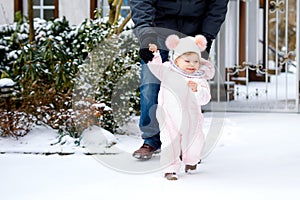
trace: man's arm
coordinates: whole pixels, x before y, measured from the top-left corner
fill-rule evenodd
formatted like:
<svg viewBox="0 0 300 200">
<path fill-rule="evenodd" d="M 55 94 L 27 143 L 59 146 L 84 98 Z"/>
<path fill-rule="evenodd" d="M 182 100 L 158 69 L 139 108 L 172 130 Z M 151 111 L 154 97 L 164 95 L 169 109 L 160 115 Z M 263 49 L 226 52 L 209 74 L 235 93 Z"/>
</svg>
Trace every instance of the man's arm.
<svg viewBox="0 0 300 200">
<path fill-rule="evenodd" d="M 156 0 L 131 0 L 130 2 L 130 6 L 132 14 L 132 19 L 135 25 L 135 27 L 134 32 L 138 39 L 139 40 L 140 48 L 139 54 L 142 60 L 147 63 L 148 61 L 152 60 L 153 56 L 152 52 L 148 51 L 148 46 L 150 43 L 155 44 L 157 43 L 156 33 L 155 32 L 153 27 L 154 27 L 155 8 L 155 4 Z"/>
<path fill-rule="evenodd" d="M 221 26 L 225 19 L 227 11 L 228 0 L 208 0 L 208 10 L 203 20 L 203 23 L 202 28 L 203 32 L 202 34 L 206 37 L 210 39 L 215 39 L 221 27 Z"/>
<path fill-rule="evenodd" d="M 147 38 L 151 37 L 155 37 L 155 32 L 153 28 L 154 26 L 154 20 L 156 8 L 155 10 L 155 4 L 156 0 L 130 0 L 130 6 L 132 14 L 132 19 L 135 25 L 134 33 L 135 33 L 141 43 Z M 148 43 L 145 47 L 141 46 L 141 48 L 148 48 L 149 41 Z M 151 42 L 153 43 L 155 41 L 151 41 L 150 44 Z"/>
</svg>

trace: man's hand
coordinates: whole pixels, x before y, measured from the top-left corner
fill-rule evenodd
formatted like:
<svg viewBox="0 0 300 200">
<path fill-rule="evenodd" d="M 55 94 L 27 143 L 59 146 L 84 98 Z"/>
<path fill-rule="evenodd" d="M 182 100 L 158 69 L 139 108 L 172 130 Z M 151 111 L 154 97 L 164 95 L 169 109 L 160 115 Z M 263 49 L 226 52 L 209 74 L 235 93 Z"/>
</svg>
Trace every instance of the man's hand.
<svg viewBox="0 0 300 200">
<path fill-rule="evenodd" d="M 147 63 L 152 60 L 154 56 L 152 52 L 149 49 L 149 45 L 152 44 L 156 44 L 156 35 L 154 34 L 145 34 L 141 40 L 139 54 L 140 58 L 146 63 Z"/>
<path fill-rule="evenodd" d="M 209 57 L 209 55 L 213 41 L 212 37 L 208 34 L 204 33 L 201 33 L 206 39 L 207 42 L 205 51 L 201 52 L 202 59 L 203 58 L 207 60 Z"/>
<path fill-rule="evenodd" d="M 139 55 L 142 60 L 146 63 L 147 63 L 152 60 L 154 56 L 152 52 L 151 51 L 150 52 L 148 48 L 144 48 L 139 50 Z"/>
</svg>

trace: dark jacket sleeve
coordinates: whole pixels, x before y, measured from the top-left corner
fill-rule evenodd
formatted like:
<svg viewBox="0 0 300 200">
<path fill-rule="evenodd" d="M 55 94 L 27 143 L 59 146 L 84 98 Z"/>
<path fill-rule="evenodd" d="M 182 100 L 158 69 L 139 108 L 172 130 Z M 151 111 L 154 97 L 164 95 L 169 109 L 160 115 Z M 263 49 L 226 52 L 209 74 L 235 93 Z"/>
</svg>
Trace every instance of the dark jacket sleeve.
<svg viewBox="0 0 300 200">
<path fill-rule="evenodd" d="M 208 8 L 205 17 L 204 17 L 202 26 L 203 34 L 210 37 L 210 39 L 215 39 L 221 27 L 221 26 L 225 19 L 227 11 L 228 0 L 208 0 Z"/>
<path fill-rule="evenodd" d="M 156 0 L 130 0 L 130 6 L 132 15 L 132 19 L 135 25 L 134 33 L 135 33 L 139 40 L 140 41 L 142 41 L 144 37 L 149 37 L 149 35 L 154 35 L 155 33 L 154 29 L 152 28 L 154 27 L 155 7 Z"/>
</svg>

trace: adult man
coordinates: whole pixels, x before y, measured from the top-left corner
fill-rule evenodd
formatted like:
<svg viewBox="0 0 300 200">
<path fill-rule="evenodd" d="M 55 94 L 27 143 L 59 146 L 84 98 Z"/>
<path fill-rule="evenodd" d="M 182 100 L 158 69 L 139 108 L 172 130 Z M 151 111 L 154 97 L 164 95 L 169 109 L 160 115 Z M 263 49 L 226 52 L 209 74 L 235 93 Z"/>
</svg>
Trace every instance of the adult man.
<svg viewBox="0 0 300 200">
<path fill-rule="evenodd" d="M 194 36 L 198 34 L 204 35 L 207 40 L 207 53 L 201 57 L 207 58 L 213 41 L 218 33 L 223 22 L 224 22 L 227 9 L 228 0 L 131 0 L 130 5 L 132 13 L 132 19 L 135 24 L 135 33 L 139 40 L 140 45 L 140 49 L 139 53 L 142 61 L 141 84 L 140 88 L 141 108 L 141 113 L 139 126 L 142 132 L 143 144 L 133 155 L 136 159 L 146 160 L 150 159 L 154 153 L 159 151 L 161 144 L 159 134 L 159 128 L 156 116 L 156 111 L 157 99 L 160 86 L 160 82 L 156 78 L 150 71 L 146 63 L 153 59 L 153 54 L 149 50 L 149 43 L 158 44 L 163 62 L 168 59 L 168 52 L 164 46 L 162 41 L 174 31 L 178 32 L 184 35 Z"/>
</svg>

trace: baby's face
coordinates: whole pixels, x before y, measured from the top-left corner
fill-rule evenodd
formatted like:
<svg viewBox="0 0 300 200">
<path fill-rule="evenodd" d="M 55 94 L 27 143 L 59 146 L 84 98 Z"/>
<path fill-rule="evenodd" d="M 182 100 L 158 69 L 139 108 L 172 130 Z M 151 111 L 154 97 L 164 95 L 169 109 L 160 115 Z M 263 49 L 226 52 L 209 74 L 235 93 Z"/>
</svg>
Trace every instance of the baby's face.
<svg viewBox="0 0 300 200">
<path fill-rule="evenodd" d="M 191 74 L 198 70 L 200 66 L 200 62 L 199 55 L 196 53 L 190 52 L 192 53 L 186 53 L 180 56 L 175 60 L 175 64 L 179 67 L 186 72 Z"/>
</svg>

